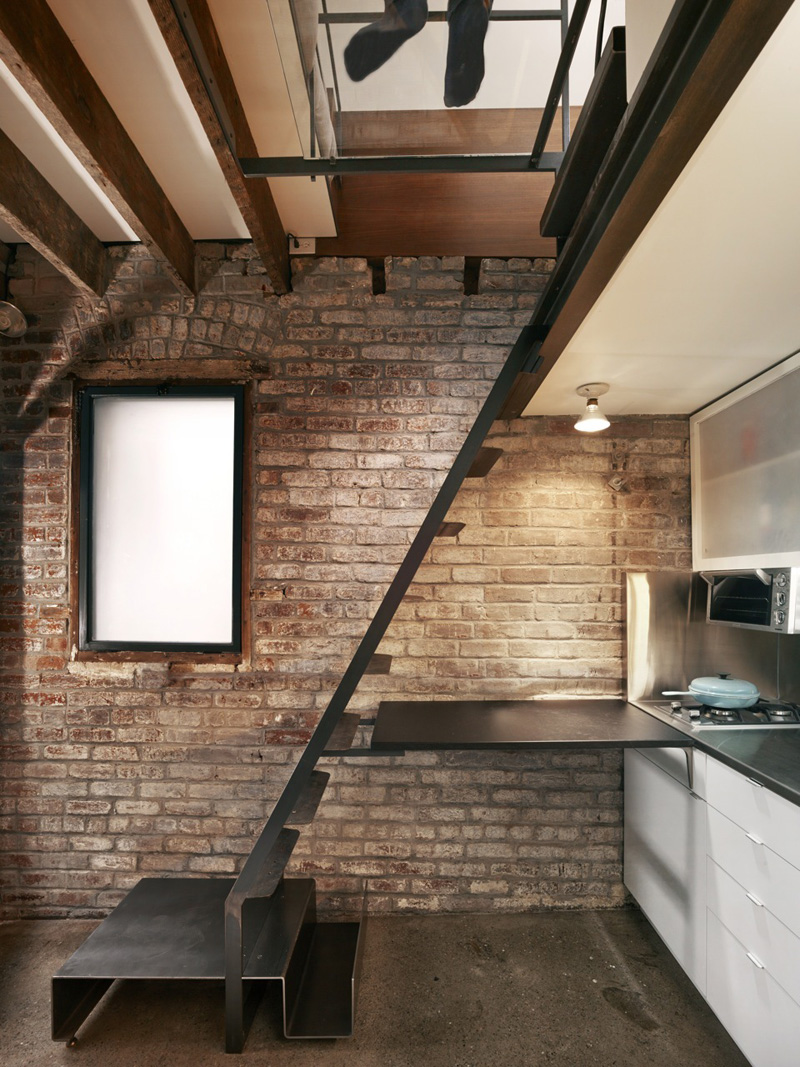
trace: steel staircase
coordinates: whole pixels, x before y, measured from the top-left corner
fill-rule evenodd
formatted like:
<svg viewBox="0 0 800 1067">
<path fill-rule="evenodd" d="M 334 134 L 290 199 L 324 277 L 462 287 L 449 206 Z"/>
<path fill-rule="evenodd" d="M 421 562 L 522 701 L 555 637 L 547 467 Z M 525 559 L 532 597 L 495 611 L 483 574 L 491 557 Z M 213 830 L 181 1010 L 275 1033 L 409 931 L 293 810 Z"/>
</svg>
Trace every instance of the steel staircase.
<svg viewBox="0 0 800 1067">
<path fill-rule="evenodd" d="M 352 746 L 357 730 L 366 720 L 345 710 L 364 673 L 387 673 L 392 659 L 376 650 L 434 538 L 455 536 L 464 525 L 445 520 L 464 478 L 484 477 L 502 453 L 482 444 L 495 419 L 514 416 L 515 397 L 527 394 L 532 377 L 542 360 L 537 353 L 547 332 L 544 326 L 525 326 L 499 374 L 387 592 L 242 869 L 238 878 L 143 878 L 52 978 L 52 1038 L 75 1044 L 75 1034 L 115 979 L 225 979 L 225 1050 L 241 1052 L 265 981 L 281 982 L 285 1036 L 292 1038 L 332 1038 L 352 1035 L 363 934 L 363 919 L 351 922 L 317 922 L 314 880 L 283 877 L 300 832 L 295 826 L 311 823 L 330 776 L 315 768 L 320 757 L 373 753 Z"/>
</svg>

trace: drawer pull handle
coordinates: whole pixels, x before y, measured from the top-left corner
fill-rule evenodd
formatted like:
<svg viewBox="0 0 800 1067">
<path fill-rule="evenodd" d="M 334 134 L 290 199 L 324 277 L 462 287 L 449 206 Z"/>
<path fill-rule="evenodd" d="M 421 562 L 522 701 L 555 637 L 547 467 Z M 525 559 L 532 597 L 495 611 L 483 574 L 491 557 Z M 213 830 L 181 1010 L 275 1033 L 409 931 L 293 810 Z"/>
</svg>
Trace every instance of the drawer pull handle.
<svg viewBox="0 0 800 1067">
<path fill-rule="evenodd" d="M 764 842 L 754 834 L 750 832 L 745 832 L 745 836 L 755 844 L 764 846 Z"/>
<path fill-rule="evenodd" d="M 758 907 L 764 907 L 764 903 L 754 895 L 748 891 L 746 892 L 746 896 L 752 903 Z"/>
<path fill-rule="evenodd" d="M 764 969 L 764 964 L 752 953 L 748 951 L 746 954 L 747 958 L 757 967 L 760 969 Z"/>
<path fill-rule="evenodd" d="M 763 788 L 763 783 L 751 777 L 747 777 L 747 781 L 754 786 L 759 788 Z"/>
</svg>

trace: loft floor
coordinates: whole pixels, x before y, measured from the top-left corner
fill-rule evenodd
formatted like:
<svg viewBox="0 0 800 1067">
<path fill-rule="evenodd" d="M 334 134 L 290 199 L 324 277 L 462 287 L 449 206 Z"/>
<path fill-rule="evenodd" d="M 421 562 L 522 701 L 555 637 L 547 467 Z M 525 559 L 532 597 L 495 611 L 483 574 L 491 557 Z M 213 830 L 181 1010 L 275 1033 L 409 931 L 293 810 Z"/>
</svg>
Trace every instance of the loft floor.
<svg viewBox="0 0 800 1067">
<path fill-rule="evenodd" d="M 282 1037 L 279 998 L 268 993 L 260 1007 L 241 1058 L 223 1052 L 221 982 L 117 983 L 79 1033 L 77 1050 L 49 1040 L 50 977 L 87 936 L 95 923 L 77 920 L 18 921 L 0 924 L 0 1010 L 4 1067 L 78 1064 L 82 1067 L 198 1067 L 270 1062 L 271 1067 L 496 1067 L 558 1067 L 748 1067 L 743 1058 L 637 909 L 595 912 L 538 912 L 533 914 L 374 917 L 368 921 L 355 1037 L 349 1040 L 288 1042 Z"/>
</svg>

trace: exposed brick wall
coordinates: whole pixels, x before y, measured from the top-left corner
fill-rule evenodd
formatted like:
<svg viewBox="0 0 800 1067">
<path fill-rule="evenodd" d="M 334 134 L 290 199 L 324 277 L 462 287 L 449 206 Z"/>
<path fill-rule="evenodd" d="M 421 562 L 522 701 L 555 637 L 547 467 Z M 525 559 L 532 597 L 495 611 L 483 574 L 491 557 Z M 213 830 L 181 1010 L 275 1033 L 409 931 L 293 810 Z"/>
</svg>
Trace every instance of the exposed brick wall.
<svg viewBox="0 0 800 1067">
<path fill-rule="evenodd" d="M 115 249 L 116 278 L 102 302 L 81 298 L 33 252 L 20 248 L 12 292 L 33 323 L 23 340 L 3 344 L 2 567 L 0 623 L 3 807 L 2 915 L 95 915 L 110 907 L 145 873 L 232 874 L 238 869 L 376 608 L 496 374 L 546 281 L 549 261 L 485 261 L 480 295 L 464 296 L 462 260 L 390 260 L 386 295 L 374 296 L 363 260 L 297 260 L 293 293 L 277 299 L 249 245 L 207 246 L 204 265 L 209 282 L 196 302 L 175 297 L 153 260 L 138 247 Z M 381 645 L 393 658 L 391 674 L 365 676 L 351 706 L 370 716 L 381 698 L 620 693 L 623 673 L 622 596 L 625 569 L 689 566 L 687 422 L 679 418 L 616 419 L 608 434 L 586 439 L 562 419 L 524 419 L 496 425 L 491 441 L 506 452 L 487 478 L 466 484 L 449 516 L 467 524 L 457 539 L 437 540 Z M 68 608 L 72 379 L 168 377 L 244 377 L 253 383 L 251 578 L 252 639 L 244 665 L 77 662 L 72 658 Z M 610 906 L 620 903 L 621 766 L 618 752 L 418 754 L 326 761 L 333 778 L 313 826 L 302 834 L 290 869 L 313 872 L 335 908 L 367 877 L 374 910 L 515 910 L 540 906 Z M 607 485 L 613 473 L 624 477 L 622 489 Z"/>
</svg>

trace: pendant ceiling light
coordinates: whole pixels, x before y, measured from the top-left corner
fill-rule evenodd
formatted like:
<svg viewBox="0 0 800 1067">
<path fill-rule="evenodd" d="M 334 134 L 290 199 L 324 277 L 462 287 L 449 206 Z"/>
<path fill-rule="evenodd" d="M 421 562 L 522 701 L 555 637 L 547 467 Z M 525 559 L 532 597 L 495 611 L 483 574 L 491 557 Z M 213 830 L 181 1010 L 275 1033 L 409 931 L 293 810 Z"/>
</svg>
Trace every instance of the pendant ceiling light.
<svg viewBox="0 0 800 1067">
<path fill-rule="evenodd" d="M 584 432 L 596 432 L 609 428 L 609 421 L 600 409 L 597 398 L 608 392 L 610 386 L 606 383 L 588 383 L 577 388 L 576 393 L 580 396 L 588 400 L 584 411 L 575 423 L 575 429 Z"/>
</svg>

